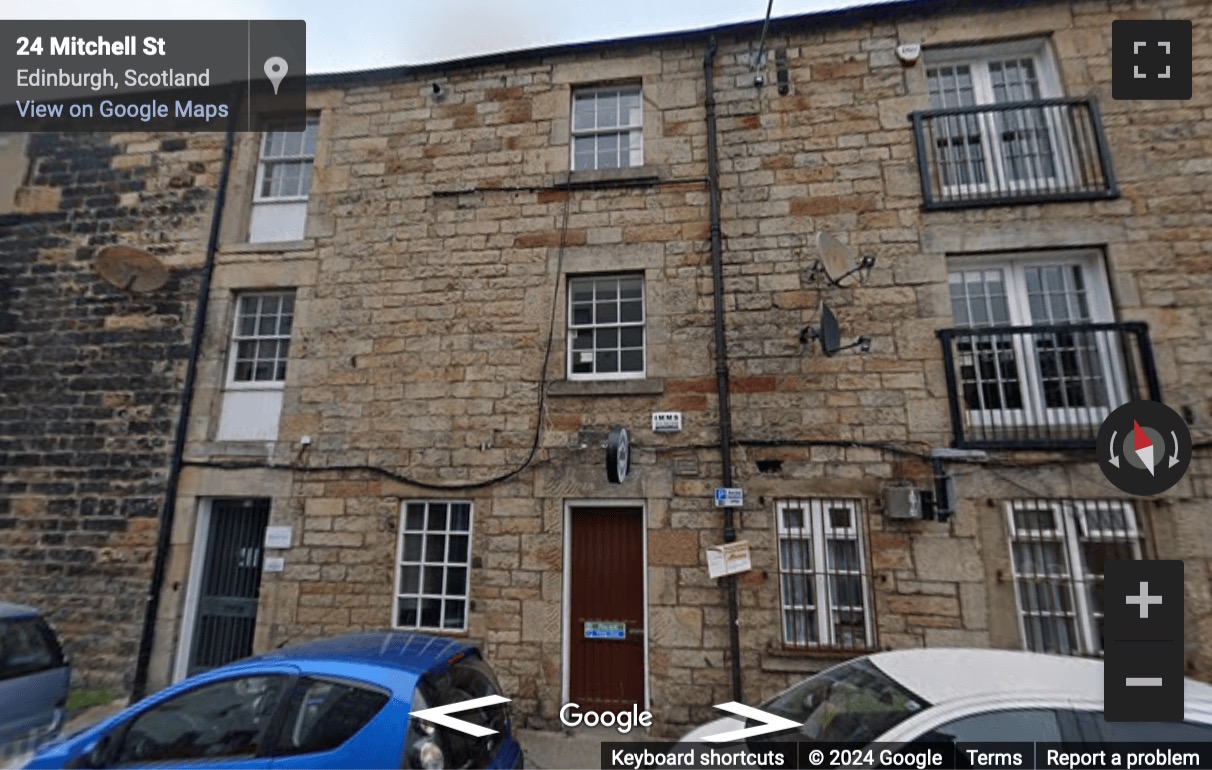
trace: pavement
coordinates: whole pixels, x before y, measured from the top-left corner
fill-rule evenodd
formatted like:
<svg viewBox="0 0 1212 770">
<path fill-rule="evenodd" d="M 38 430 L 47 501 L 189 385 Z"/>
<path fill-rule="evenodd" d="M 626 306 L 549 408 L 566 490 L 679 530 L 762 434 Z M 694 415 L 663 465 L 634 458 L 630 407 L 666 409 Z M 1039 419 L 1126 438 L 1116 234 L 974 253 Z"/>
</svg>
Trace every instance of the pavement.
<svg viewBox="0 0 1212 770">
<path fill-rule="evenodd" d="M 517 738 L 523 749 L 525 769 L 530 770 L 596 770 L 601 767 L 600 747 L 603 742 L 628 742 L 670 740 L 652 737 L 642 730 L 635 730 L 627 734 L 621 734 L 613 728 L 582 728 L 560 731 L 547 731 L 524 729 L 517 729 Z"/>
</svg>

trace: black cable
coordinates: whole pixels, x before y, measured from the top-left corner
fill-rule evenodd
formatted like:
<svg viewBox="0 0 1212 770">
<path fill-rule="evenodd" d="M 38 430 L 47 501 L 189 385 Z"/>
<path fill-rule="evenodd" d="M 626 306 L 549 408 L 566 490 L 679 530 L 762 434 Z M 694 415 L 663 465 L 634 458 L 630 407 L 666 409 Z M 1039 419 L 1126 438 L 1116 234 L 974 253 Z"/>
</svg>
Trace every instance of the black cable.
<svg viewBox="0 0 1212 770">
<path fill-rule="evenodd" d="M 481 489 L 513 479 L 533 464 L 541 442 L 544 421 L 549 364 L 554 344 L 556 317 L 570 215 L 571 194 L 571 172 L 565 184 L 565 196 L 557 258 L 557 270 L 554 284 L 549 321 L 549 330 L 538 382 L 538 397 L 536 423 L 531 446 L 526 459 L 514 469 L 491 478 L 474 482 L 438 484 L 408 477 L 383 467 L 363 464 L 313 466 L 285 465 L 271 465 L 267 463 L 222 463 L 193 461 L 188 464 L 232 469 L 251 468 L 279 468 L 311 472 L 332 471 L 343 472 L 360 471 L 382 476 L 397 482 L 431 490 L 444 491 L 461 491 Z"/>
</svg>

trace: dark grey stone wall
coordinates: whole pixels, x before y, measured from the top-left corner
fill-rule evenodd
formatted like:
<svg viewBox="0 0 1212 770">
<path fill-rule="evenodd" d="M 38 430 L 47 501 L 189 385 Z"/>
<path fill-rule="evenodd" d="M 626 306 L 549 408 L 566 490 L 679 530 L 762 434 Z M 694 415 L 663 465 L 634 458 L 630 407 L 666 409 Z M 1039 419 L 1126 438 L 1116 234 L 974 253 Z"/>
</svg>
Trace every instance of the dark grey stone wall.
<svg viewBox="0 0 1212 770">
<path fill-rule="evenodd" d="M 223 136 L 161 137 L 150 135 L 43 134 L 28 137 L 29 174 L 16 199 L 25 212 L 0 216 L 0 599 L 33 605 L 47 611 L 75 662 L 74 685 L 125 688 L 130 684 L 141 629 L 176 422 Z M 103 282 L 92 264 L 98 249 L 111 243 L 133 244 L 158 256 L 171 268 L 165 287 L 142 295 Z"/>
</svg>

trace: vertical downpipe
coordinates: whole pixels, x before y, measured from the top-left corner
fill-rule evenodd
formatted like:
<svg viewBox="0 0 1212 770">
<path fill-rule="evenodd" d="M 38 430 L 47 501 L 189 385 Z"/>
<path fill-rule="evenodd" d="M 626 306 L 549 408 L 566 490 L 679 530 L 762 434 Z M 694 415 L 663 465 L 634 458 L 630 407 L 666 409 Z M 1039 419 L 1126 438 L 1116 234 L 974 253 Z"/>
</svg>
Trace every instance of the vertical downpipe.
<svg viewBox="0 0 1212 770">
<path fill-rule="evenodd" d="M 716 132 L 716 120 L 713 72 L 717 42 L 712 36 L 708 43 L 704 61 L 708 177 L 710 204 L 710 241 L 713 287 L 715 370 L 719 408 L 719 430 L 722 471 L 722 486 L 731 488 L 733 481 L 731 451 L 732 431 L 729 398 L 729 379 L 724 317 L 722 258 L 722 244 Z M 736 576 L 728 575 L 722 578 L 727 594 L 732 696 L 734 701 L 743 703 Z M 733 509 L 727 506 L 724 510 L 724 542 L 730 543 L 736 540 Z"/>
<path fill-rule="evenodd" d="M 197 302 L 178 418 L 157 539 L 152 576 L 147 597 L 141 638 L 138 650 L 131 699 L 132 704 L 145 696 L 156 623 L 165 576 L 175 514 L 176 499 L 197 369 L 208 306 L 209 295 L 233 152 L 238 111 L 237 106 L 244 94 L 238 94 L 233 102 L 225 141 Z"/>
</svg>

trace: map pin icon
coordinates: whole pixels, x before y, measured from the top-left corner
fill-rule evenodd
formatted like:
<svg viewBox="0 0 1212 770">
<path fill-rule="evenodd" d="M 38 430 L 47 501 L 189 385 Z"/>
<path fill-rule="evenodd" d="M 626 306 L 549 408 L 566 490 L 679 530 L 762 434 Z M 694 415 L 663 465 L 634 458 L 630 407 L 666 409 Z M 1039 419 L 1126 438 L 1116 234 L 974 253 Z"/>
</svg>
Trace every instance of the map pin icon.
<svg viewBox="0 0 1212 770">
<path fill-rule="evenodd" d="M 286 76 L 288 69 L 287 63 L 282 57 L 274 56 L 266 60 L 264 66 L 264 70 L 274 89 L 275 96 L 277 95 L 280 83 Z"/>
</svg>

